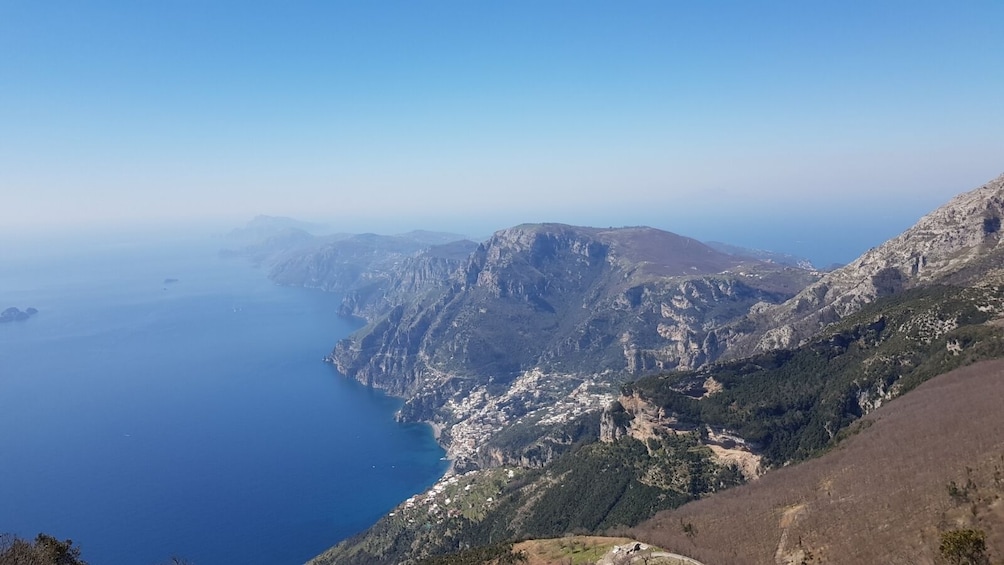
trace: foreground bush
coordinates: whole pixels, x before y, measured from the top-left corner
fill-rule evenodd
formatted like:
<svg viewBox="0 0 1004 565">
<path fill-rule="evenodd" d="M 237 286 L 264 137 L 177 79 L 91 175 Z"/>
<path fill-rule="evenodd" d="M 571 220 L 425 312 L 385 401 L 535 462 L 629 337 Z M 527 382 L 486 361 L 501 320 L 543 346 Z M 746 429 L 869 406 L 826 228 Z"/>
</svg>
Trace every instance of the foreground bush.
<svg viewBox="0 0 1004 565">
<path fill-rule="evenodd" d="M 13 535 L 7 534 L 0 535 L 0 565 L 88 565 L 80 557 L 80 549 L 73 546 L 72 540 L 61 541 L 51 536 L 39 533 L 34 541 L 25 540 Z"/>
</svg>

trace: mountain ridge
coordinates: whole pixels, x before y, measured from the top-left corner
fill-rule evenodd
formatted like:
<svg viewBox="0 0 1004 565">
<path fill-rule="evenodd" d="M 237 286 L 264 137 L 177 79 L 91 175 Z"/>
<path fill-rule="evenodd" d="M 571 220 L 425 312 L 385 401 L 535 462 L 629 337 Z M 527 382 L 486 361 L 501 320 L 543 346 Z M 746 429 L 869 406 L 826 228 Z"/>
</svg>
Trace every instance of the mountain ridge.
<svg viewBox="0 0 1004 565">
<path fill-rule="evenodd" d="M 752 317 L 762 329 L 739 340 L 731 353 L 736 358 L 760 351 L 794 346 L 824 327 L 846 316 L 879 297 L 951 276 L 982 257 L 1001 254 L 1001 219 L 1004 214 L 1004 174 L 979 187 L 958 195 L 925 216 L 903 233 L 868 251 L 851 263 L 824 276 L 818 281 L 809 285 L 787 303 L 763 309 Z"/>
<path fill-rule="evenodd" d="M 485 413 L 502 410 L 504 420 L 559 400 L 590 380 L 600 389 L 630 374 L 699 365 L 721 354 L 712 329 L 745 314 L 754 304 L 785 300 L 814 276 L 810 272 L 736 257 L 713 250 L 698 241 L 653 228 L 604 229 L 554 224 L 526 224 L 499 231 L 481 245 L 437 288 L 434 283 L 422 295 L 386 303 L 384 312 L 368 311 L 369 325 L 337 345 L 329 358 L 346 376 L 406 398 L 401 419 L 427 421 L 457 431 L 477 412 L 496 422 L 479 427 L 485 433 L 469 440 L 479 445 L 504 424 Z M 468 460 L 473 454 L 453 446 L 454 434 L 443 436 L 451 457 Z M 469 407 L 471 396 L 484 399 L 479 408 Z M 553 391 L 542 397 L 533 390 Z"/>
</svg>

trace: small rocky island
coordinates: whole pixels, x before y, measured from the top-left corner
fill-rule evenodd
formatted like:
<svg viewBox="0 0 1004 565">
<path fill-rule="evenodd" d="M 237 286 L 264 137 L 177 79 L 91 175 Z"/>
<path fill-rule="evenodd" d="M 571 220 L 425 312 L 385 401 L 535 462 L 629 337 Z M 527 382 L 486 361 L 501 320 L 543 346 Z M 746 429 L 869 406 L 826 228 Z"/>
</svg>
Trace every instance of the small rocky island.
<svg viewBox="0 0 1004 565">
<path fill-rule="evenodd" d="M 38 310 L 32 307 L 28 307 L 26 310 L 22 311 L 16 307 L 10 307 L 0 312 L 0 323 L 20 321 L 24 321 L 28 319 L 32 316 L 38 313 Z"/>
</svg>

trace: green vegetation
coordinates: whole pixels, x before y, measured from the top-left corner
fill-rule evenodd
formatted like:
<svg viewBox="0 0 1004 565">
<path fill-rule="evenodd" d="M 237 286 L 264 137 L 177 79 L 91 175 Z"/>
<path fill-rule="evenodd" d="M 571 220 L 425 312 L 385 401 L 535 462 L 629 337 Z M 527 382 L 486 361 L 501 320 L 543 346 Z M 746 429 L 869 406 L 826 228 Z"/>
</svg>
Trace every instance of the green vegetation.
<svg viewBox="0 0 1004 565">
<path fill-rule="evenodd" d="M 474 548 L 451 554 L 431 557 L 418 561 L 416 565 L 513 565 L 526 562 L 528 558 L 524 552 L 513 552 L 513 543 L 504 543 Z"/>
<path fill-rule="evenodd" d="M 0 534 L 0 565 L 89 565 L 81 557 L 81 549 L 73 545 L 73 541 L 68 539 L 61 541 L 54 537 L 44 533 L 39 533 L 33 541 L 24 539 L 12 534 Z M 163 565 L 191 565 L 189 561 L 178 557 L 173 557 Z"/>
<path fill-rule="evenodd" d="M 990 564 L 990 559 L 985 530 L 993 531 L 1001 524 L 997 510 L 1004 488 L 1004 453 L 993 460 L 974 467 L 966 466 L 964 470 L 964 477 L 949 481 L 946 492 L 954 506 L 941 514 L 941 524 L 953 524 L 956 528 L 941 532 L 938 550 L 940 555 L 953 565 Z"/>
<path fill-rule="evenodd" d="M 953 565 L 982 565 L 990 562 L 987 555 L 986 536 L 982 530 L 970 529 L 956 529 L 942 533 L 939 548 L 941 555 Z"/>
<path fill-rule="evenodd" d="M 742 482 L 741 474 L 735 468 L 716 465 L 711 459 L 711 452 L 690 435 L 666 435 L 643 442 L 630 438 L 611 443 L 598 442 L 584 445 L 557 460 L 543 471 L 528 472 L 523 481 L 510 484 L 501 495 L 499 505 L 480 522 L 466 526 L 455 542 L 476 545 L 502 539 L 558 537 L 570 533 L 600 532 L 623 526 L 635 525 L 660 510 L 675 507 L 711 491 Z"/>
<path fill-rule="evenodd" d="M 395 563 L 407 557 L 425 557 L 469 548 L 486 547 L 508 540 L 557 537 L 570 533 L 597 532 L 636 524 L 663 509 L 675 507 L 709 492 L 742 482 L 742 475 L 734 467 L 723 467 L 713 462 L 710 450 L 693 434 L 663 434 L 643 442 L 628 437 L 613 443 L 592 442 L 577 445 L 543 469 L 497 469 L 473 472 L 440 483 L 429 496 L 413 499 L 379 522 L 367 532 L 341 544 L 318 559 L 317 563 Z"/>
<path fill-rule="evenodd" d="M 559 555 L 562 563 L 568 563 L 571 565 L 590 565 L 594 564 L 608 552 L 611 546 L 610 544 L 601 544 L 591 543 L 583 540 L 588 540 L 591 538 L 571 537 L 564 537 L 554 540 L 551 544 Z"/>
<path fill-rule="evenodd" d="M 542 425 L 538 422 L 544 413 L 540 412 L 523 417 L 490 438 L 486 444 L 488 449 L 506 454 L 512 459 L 519 459 L 532 466 L 541 466 L 574 449 L 577 445 L 598 440 L 600 412 L 594 411 L 556 425 Z"/>
<path fill-rule="evenodd" d="M 726 428 L 758 446 L 769 464 L 777 465 L 808 458 L 831 446 L 845 434 L 840 433 L 877 404 L 909 390 L 932 377 L 979 360 L 1004 357 L 1004 344 L 999 329 L 986 324 L 1004 297 L 1000 289 L 935 286 L 911 291 L 881 300 L 840 323 L 809 344 L 793 350 L 773 351 L 742 360 L 719 364 L 698 372 L 665 374 L 644 379 L 624 387 L 624 394 L 637 394 L 673 414 L 686 424 Z M 724 390 L 699 400 L 680 391 L 684 382 L 712 376 Z"/>
<path fill-rule="evenodd" d="M 569 532 L 588 532 L 599 531 L 619 525 L 634 525 L 661 509 L 679 506 L 702 492 L 688 490 L 691 485 L 703 485 L 705 480 L 713 480 L 713 472 L 708 455 L 681 449 L 670 454 L 660 444 L 656 455 L 650 455 L 644 443 L 627 438 L 615 443 L 596 443 L 585 446 L 571 457 L 560 458 L 549 470 L 548 475 L 555 479 L 555 485 L 541 493 L 526 519 L 522 529 L 535 537 L 553 537 Z M 668 475 L 683 472 L 683 489 L 676 490 L 670 484 L 654 485 L 643 482 L 651 470 Z M 699 477 L 690 481 L 691 473 Z"/>
</svg>

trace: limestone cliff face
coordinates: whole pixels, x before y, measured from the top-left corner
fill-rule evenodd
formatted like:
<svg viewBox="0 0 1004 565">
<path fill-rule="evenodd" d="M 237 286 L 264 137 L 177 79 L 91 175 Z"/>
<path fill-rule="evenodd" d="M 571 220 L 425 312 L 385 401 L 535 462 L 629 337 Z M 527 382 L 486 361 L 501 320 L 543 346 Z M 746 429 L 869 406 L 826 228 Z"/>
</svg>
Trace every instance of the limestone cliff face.
<svg viewBox="0 0 1004 565">
<path fill-rule="evenodd" d="M 595 236 L 595 230 L 585 230 L 559 225 L 522 226 L 498 232 L 471 256 L 459 277 L 462 290 L 478 289 L 495 298 L 512 298 L 535 303 L 545 310 L 554 309 L 545 301 L 545 296 L 556 296 L 565 291 L 577 291 L 591 284 L 603 266 L 608 250 Z"/>
<path fill-rule="evenodd" d="M 735 343 L 730 356 L 741 357 L 758 351 L 793 347 L 814 335 L 823 327 L 859 310 L 863 306 L 879 298 L 912 287 L 946 281 L 965 283 L 970 269 L 1001 255 L 1001 220 L 1004 215 L 1004 175 L 981 187 L 958 196 L 924 217 L 904 233 L 869 251 L 850 264 L 825 276 L 817 282 L 808 286 L 795 297 L 781 305 L 763 308 L 749 317 L 759 330 Z M 973 269 L 974 273 L 984 273 L 986 268 Z"/>
<path fill-rule="evenodd" d="M 732 337 L 722 328 L 726 323 L 741 316 L 759 304 L 774 303 L 784 296 L 752 286 L 746 281 L 732 276 L 706 276 L 706 277 L 651 282 L 634 291 L 635 296 L 628 294 L 617 297 L 614 305 L 635 311 L 649 323 L 626 329 L 618 338 L 622 346 L 626 372 L 636 375 L 654 371 L 695 368 L 718 359 L 728 348 Z"/>
<path fill-rule="evenodd" d="M 658 407 L 635 394 L 630 395 L 623 395 L 605 409 L 601 417 L 601 423 L 599 435 L 601 441 L 611 442 L 624 437 L 631 437 L 643 441 L 654 436 L 658 430 L 668 431 L 673 430 L 673 425 L 677 423 L 674 418 L 670 418 Z"/>
<path fill-rule="evenodd" d="M 410 301 L 382 302 L 388 310 L 377 316 L 369 310 L 370 325 L 336 346 L 331 358 L 344 374 L 410 399 L 402 413 L 417 419 L 432 419 L 450 397 L 482 385 L 503 392 L 518 375 L 533 369 L 579 375 L 606 375 L 609 380 L 653 371 L 695 367 L 717 358 L 728 345 L 729 335 L 713 330 L 741 317 L 757 304 L 780 303 L 811 280 L 807 271 L 745 260 L 715 251 L 694 240 L 651 228 L 601 229 L 543 224 L 520 226 L 498 232 L 480 246 L 442 283 L 428 285 Z"/>
</svg>

